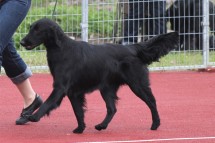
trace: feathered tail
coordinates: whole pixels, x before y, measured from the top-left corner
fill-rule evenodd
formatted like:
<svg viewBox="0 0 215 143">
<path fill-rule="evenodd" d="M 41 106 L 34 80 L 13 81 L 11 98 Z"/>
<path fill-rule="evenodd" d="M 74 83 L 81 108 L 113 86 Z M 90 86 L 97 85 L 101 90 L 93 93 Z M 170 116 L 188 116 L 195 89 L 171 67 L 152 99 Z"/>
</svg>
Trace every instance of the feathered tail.
<svg viewBox="0 0 215 143">
<path fill-rule="evenodd" d="M 144 64 L 148 64 L 148 65 L 152 63 L 153 62 L 157 61 L 162 57 L 166 55 L 172 50 L 178 47 L 179 45 L 179 36 L 177 32 L 172 32 L 170 33 L 164 34 L 156 36 L 152 38 L 145 42 L 137 43 L 138 44 L 129 45 L 128 48 L 135 49 L 137 56 L 142 60 Z"/>
</svg>

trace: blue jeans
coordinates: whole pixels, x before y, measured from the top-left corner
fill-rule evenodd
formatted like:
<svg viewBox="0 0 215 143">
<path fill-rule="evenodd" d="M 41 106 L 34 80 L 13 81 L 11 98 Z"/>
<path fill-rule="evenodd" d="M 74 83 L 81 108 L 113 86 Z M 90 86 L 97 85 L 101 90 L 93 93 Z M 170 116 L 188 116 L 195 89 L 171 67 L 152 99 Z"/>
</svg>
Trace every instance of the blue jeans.
<svg viewBox="0 0 215 143">
<path fill-rule="evenodd" d="M 0 67 L 3 66 L 7 75 L 12 81 L 15 85 L 16 84 L 20 83 L 30 77 L 32 74 L 30 70 L 17 52 L 14 46 L 14 41 L 13 43 L 12 37 L 14 34 L 16 30 L 26 16 L 31 4 L 31 0 L 4 0 L 4 1 L 0 3 Z"/>
</svg>

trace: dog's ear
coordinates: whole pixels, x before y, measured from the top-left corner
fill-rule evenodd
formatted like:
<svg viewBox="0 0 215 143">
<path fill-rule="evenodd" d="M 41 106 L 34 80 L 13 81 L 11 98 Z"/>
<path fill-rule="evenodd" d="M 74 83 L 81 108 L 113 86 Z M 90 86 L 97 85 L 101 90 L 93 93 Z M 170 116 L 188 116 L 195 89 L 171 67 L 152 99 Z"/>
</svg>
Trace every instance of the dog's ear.
<svg viewBox="0 0 215 143">
<path fill-rule="evenodd" d="M 54 26 L 50 29 L 52 29 L 52 32 L 49 33 L 54 35 L 50 35 L 54 38 L 56 44 L 60 47 L 62 47 L 61 44 L 62 46 L 61 41 L 61 40 L 63 36 L 63 32 L 59 27 L 55 26 Z"/>
</svg>

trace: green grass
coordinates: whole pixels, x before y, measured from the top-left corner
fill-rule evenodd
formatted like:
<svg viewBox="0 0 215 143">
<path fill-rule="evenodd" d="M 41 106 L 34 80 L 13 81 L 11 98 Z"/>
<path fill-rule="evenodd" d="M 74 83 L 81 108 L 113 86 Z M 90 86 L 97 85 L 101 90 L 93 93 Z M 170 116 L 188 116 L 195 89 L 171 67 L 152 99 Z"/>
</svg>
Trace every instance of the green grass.
<svg viewBox="0 0 215 143">
<path fill-rule="evenodd" d="M 171 53 L 166 56 L 162 58 L 161 58 L 159 62 L 155 62 L 150 66 L 153 67 L 159 67 L 176 66 L 182 66 L 197 65 L 201 65 L 203 62 L 203 57 L 201 53 L 197 52 L 181 52 L 179 53 L 173 52 Z"/>
<path fill-rule="evenodd" d="M 19 53 L 23 59 L 28 65 L 29 66 L 47 66 L 46 53 L 46 51 L 22 51 L 23 52 L 19 52 Z"/>
<path fill-rule="evenodd" d="M 57 14 L 54 18 L 63 30 L 65 32 L 70 36 L 72 36 L 78 39 L 81 38 L 81 28 L 80 24 L 82 19 L 81 10 L 81 5 L 75 5 L 71 6 L 63 5 L 58 5 L 55 10 Z M 113 37 L 112 33 L 113 29 L 113 25 L 114 23 L 109 21 L 114 19 L 113 15 L 115 8 L 108 12 L 107 8 L 102 9 L 98 9 L 94 6 L 90 6 L 89 9 L 89 13 L 88 20 L 89 18 L 88 36 L 94 35 L 98 35 L 100 37 Z M 54 6 L 49 6 L 47 7 L 32 7 L 24 21 L 21 24 L 16 31 L 13 38 L 14 38 L 15 43 L 17 51 L 18 50 L 22 50 L 22 48 L 19 43 L 29 30 L 30 25 L 37 20 L 45 17 L 48 18 L 52 18 L 52 14 Z M 45 48 L 41 46 L 41 47 L 36 49 L 43 49 Z"/>
</svg>

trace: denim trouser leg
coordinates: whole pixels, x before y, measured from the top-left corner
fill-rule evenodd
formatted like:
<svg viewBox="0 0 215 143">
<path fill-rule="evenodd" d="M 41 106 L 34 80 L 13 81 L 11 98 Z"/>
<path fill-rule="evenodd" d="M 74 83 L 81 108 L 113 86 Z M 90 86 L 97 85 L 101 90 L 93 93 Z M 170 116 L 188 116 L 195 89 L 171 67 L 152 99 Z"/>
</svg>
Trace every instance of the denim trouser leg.
<svg viewBox="0 0 215 143">
<path fill-rule="evenodd" d="M 165 11 L 166 5 L 166 1 L 164 0 L 163 1 L 159 1 L 149 2 L 148 3 L 150 17 L 149 21 L 148 19 L 146 24 L 147 25 L 145 25 L 147 30 L 145 30 L 145 34 L 149 36 L 150 37 L 152 37 L 156 35 L 163 34 L 167 32 L 166 26 Z"/>
<path fill-rule="evenodd" d="M 124 33 L 124 41 L 128 41 L 134 43 L 136 43 L 138 40 L 137 35 L 138 37 L 139 28 L 143 23 L 144 25 L 144 32 L 143 34 L 148 36 L 149 38 L 154 36 L 155 35 L 163 34 L 166 33 L 166 24 L 165 15 L 166 1 L 164 0 L 157 0 L 159 1 L 153 0 L 155 1 L 149 0 L 129 0 L 129 8 L 128 19 L 125 20 Z"/>
<path fill-rule="evenodd" d="M 16 84 L 21 82 L 25 80 L 29 77 L 31 76 L 31 72 L 27 67 L 27 66 L 18 54 L 14 46 L 14 44 L 12 40 L 12 37 L 18 27 L 25 17 L 29 9 L 31 4 L 31 0 L 4 0 L 4 2 L 0 3 L 0 67 L 3 66 L 8 77 Z"/>
<path fill-rule="evenodd" d="M 143 21 L 144 14 L 143 11 L 144 3 L 143 1 L 145 0 L 129 0 L 129 8 L 128 17 L 125 21 L 124 29 L 123 33 L 124 31 L 124 41 L 126 41 L 130 43 L 136 43 L 138 41 L 138 37 L 139 27 Z"/>
</svg>

